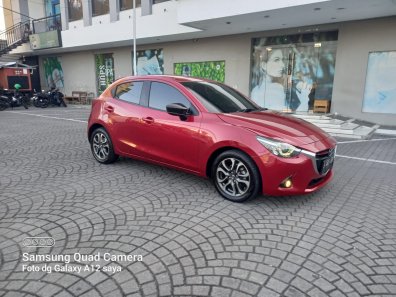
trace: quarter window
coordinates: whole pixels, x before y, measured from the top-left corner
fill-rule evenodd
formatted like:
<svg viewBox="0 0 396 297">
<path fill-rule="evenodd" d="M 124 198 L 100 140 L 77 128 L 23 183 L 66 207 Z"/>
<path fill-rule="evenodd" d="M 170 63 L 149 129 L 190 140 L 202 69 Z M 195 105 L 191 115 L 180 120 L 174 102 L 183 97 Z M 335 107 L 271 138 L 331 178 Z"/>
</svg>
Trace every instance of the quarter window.
<svg viewBox="0 0 396 297">
<path fill-rule="evenodd" d="M 189 108 L 193 107 L 192 106 L 188 99 L 179 91 L 173 87 L 163 83 L 153 82 L 152 81 L 149 99 L 149 107 L 161 110 L 166 111 L 166 105 L 174 103 L 179 103 Z"/>
<path fill-rule="evenodd" d="M 143 82 L 127 82 L 121 84 L 117 86 L 115 94 L 115 98 L 132 103 L 137 104 L 139 104 L 140 98 L 141 93 L 143 85 Z"/>
</svg>

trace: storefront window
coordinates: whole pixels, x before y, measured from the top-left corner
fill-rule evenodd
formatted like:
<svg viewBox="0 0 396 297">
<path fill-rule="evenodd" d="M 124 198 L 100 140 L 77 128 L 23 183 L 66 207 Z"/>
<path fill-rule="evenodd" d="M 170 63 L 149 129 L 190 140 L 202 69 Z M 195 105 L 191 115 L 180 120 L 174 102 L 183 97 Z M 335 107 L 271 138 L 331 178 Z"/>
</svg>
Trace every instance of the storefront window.
<svg viewBox="0 0 396 297">
<path fill-rule="evenodd" d="M 93 16 L 97 16 L 107 14 L 109 13 L 109 0 L 92 0 L 92 14 Z"/>
<path fill-rule="evenodd" d="M 82 4 L 82 0 L 68 0 L 68 3 L 69 21 L 73 21 L 80 20 L 83 18 L 83 11 Z"/>
<path fill-rule="evenodd" d="M 251 86 L 251 98 L 261 106 L 271 109 L 290 112 L 307 112 L 313 109 L 314 100 L 326 100 L 331 101 L 335 68 L 335 62 L 338 32 L 330 32 L 270 37 L 253 39 Z"/>
<path fill-rule="evenodd" d="M 119 0 L 120 2 L 120 8 L 121 12 L 123 10 L 133 9 L 133 0 Z M 136 0 L 136 7 L 140 7 L 141 5 L 141 0 Z"/>
</svg>

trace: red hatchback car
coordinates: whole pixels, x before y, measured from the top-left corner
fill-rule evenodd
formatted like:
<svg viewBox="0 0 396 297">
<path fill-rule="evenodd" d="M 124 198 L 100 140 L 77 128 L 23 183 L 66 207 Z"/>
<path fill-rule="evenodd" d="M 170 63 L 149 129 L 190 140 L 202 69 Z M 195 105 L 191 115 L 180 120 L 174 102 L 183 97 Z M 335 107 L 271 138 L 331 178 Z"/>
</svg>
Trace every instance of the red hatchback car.
<svg viewBox="0 0 396 297">
<path fill-rule="evenodd" d="M 227 199 L 237 202 L 241 202 L 260 193 L 271 195 L 288 195 L 309 193 L 321 188 L 331 180 L 336 146 L 336 141 L 319 128 L 303 120 L 261 108 L 234 89 L 223 84 L 216 82 L 186 77 L 168 76 L 142 76 L 119 79 L 106 89 L 100 97 L 93 101 L 88 127 L 88 136 L 93 155 L 98 162 L 105 164 L 115 162 L 120 155 L 160 164 L 212 179 L 218 192 Z"/>
</svg>

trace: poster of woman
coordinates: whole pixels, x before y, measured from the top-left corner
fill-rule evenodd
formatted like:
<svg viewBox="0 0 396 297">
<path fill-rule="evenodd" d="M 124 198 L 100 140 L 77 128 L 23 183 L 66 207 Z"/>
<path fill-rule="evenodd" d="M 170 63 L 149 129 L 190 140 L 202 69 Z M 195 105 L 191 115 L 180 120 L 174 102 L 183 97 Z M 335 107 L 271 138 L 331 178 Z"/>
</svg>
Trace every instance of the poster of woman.
<svg viewBox="0 0 396 297">
<path fill-rule="evenodd" d="M 285 69 L 286 62 L 284 56 L 284 49 L 273 49 L 270 47 L 264 47 L 259 45 L 254 48 L 254 59 L 252 73 L 252 85 L 251 98 L 258 104 L 267 108 L 277 110 L 283 110 L 286 106 L 286 95 L 284 87 Z"/>
<path fill-rule="evenodd" d="M 396 86 L 395 82 L 396 72 L 396 51 L 386 51 L 384 52 L 373 52 L 369 53 L 366 81 L 363 105 L 363 112 L 396 114 Z"/>
</svg>

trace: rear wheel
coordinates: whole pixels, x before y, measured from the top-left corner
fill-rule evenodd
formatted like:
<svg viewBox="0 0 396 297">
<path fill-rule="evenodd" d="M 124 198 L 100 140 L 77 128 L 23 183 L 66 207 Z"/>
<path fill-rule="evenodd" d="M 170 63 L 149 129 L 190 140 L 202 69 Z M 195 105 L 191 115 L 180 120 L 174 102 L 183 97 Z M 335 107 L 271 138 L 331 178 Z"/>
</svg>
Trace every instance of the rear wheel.
<svg viewBox="0 0 396 297">
<path fill-rule="evenodd" d="M 1 100 L 0 101 L 0 111 L 5 110 L 8 106 L 8 105 L 5 101 Z"/>
<path fill-rule="evenodd" d="M 221 153 L 215 160 L 212 167 L 212 177 L 217 191 L 225 198 L 234 202 L 242 202 L 253 197 L 257 196 L 261 187 L 260 175 L 256 165 L 249 156 L 242 152 L 237 150 L 231 150 Z"/>
<path fill-rule="evenodd" d="M 39 99 L 39 103 L 38 103 L 41 108 L 46 108 L 48 107 L 50 102 L 48 98 L 39 98 L 38 101 Z"/>
<path fill-rule="evenodd" d="M 118 159 L 118 155 L 115 154 L 112 142 L 107 132 L 104 128 L 98 128 L 92 133 L 90 141 L 91 145 L 91 150 L 94 157 L 98 162 L 105 164 L 113 163 Z"/>
</svg>

